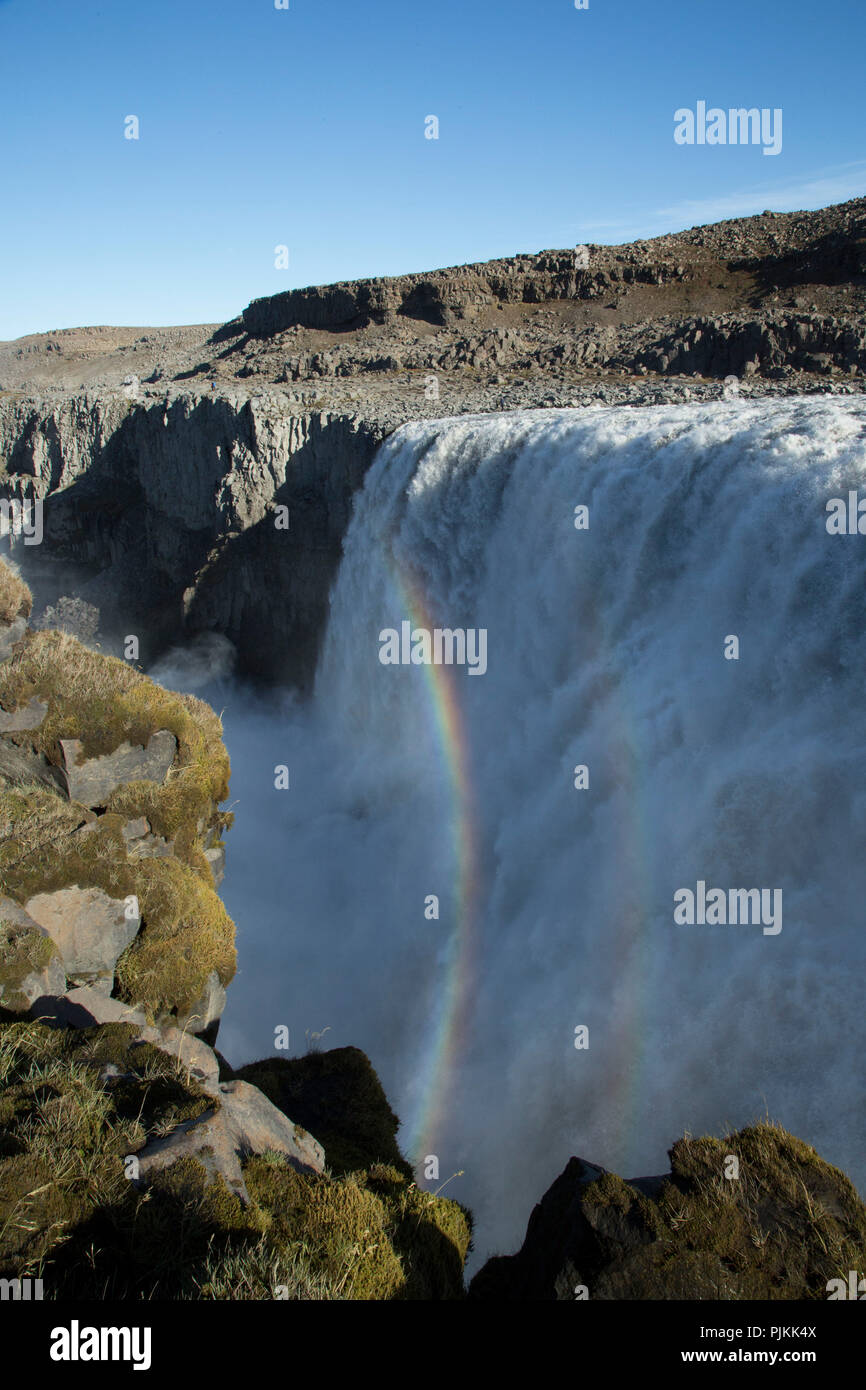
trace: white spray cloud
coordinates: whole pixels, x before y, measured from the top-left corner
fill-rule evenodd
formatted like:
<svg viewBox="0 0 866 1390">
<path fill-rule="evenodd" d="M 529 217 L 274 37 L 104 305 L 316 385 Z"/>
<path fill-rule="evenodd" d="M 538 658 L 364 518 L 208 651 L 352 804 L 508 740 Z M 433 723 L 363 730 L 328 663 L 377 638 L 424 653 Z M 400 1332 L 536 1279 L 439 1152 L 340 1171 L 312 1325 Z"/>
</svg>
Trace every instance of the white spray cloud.
<svg viewBox="0 0 866 1390">
<path fill-rule="evenodd" d="M 864 596 L 866 538 L 827 535 L 825 501 L 865 482 L 863 402 L 822 399 L 638 409 L 533 412 L 407 425 L 386 443 L 369 475 L 347 538 L 313 701 L 267 704 L 234 687 L 217 692 L 232 760 L 237 823 L 230 837 L 225 897 L 238 925 L 239 974 L 230 991 L 219 1044 L 235 1063 L 272 1053 L 274 1027 L 288 1024 L 293 1052 L 304 1050 L 304 1033 L 329 1027 L 325 1046 L 357 1045 L 368 1051 L 409 1134 L 422 1108 L 439 1004 L 449 987 L 449 944 L 458 913 L 454 834 L 465 834 L 424 668 L 381 666 L 378 632 L 412 615 L 391 576 L 410 572 L 435 622 L 488 631 L 488 668 L 482 680 L 453 672 L 469 751 L 461 770 L 473 790 L 480 889 L 469 1018 L 440 1126 L 429 1140 L 443 1176 L 465 1170 L 447 1189 L 477 1212 L 477 1258 L 519 1245 L 531 1207 L 574 1152 L 629 1176 L 666 1170 L 666 1147 L 684 1130 L 717 1132 L 769 1112 L 866 1186 L 863 1162 L 862 904 L 866 895 L 866 780 Z M 711 885 L 784 890 L 784 930 L 769 937 L 757 926 L 676 926 L 673 893 L 702 879 Z M 275 765 L 290 766 L 290 790 L 274 790 Z M 425 920 L 424 899 L 440 894 L 440 920 Z M 740 660 L 724 660 L 727 635 L 740 636 Z M 589 529 L 574 529 L 574 505 L 589 506 Z M 589 1025 L 590 1048 L 574 1049 L 574 1027 Z M 574 790 L 575 765 L 589 767 L 589 789 Z"/>
<path fill-rule="evenodd" d="M 163 654 L 147 673 L 155 681 L 166 688 L 197 692 L 211 682 L 224 679 L 231 675 L 236 662 L 236 649 L 229 639 L 218 633 L 199 633 L 186 645 L 173 647 Z"/>
</svg>

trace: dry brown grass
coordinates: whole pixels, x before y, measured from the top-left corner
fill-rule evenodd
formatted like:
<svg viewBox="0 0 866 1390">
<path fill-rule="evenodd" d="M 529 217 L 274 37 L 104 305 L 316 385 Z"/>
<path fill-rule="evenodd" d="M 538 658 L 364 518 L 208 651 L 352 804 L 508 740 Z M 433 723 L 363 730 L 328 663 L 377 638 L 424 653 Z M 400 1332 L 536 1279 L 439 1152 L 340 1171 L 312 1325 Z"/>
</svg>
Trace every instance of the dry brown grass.
<svg viewBox="0 0 866 1390">
<path fill-rule="evenodd" d="M 0 559 L 0 622 L 11 623 L 19 616 L 28 617 L 32 610 L 32 595 L 28 586 L 4 559 Z"/>
</svg>

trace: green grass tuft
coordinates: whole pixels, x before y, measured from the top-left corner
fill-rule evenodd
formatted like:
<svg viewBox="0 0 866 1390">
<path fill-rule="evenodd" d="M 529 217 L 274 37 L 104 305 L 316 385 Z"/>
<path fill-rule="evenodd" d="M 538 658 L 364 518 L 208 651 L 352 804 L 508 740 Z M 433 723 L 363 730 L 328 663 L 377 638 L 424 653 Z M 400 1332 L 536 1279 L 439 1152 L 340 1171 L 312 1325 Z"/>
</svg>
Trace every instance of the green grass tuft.
<svg viewBox="0 0 866 1390">
<path fill-rule="evenodd" d="M 471 1236 L 471 1220 L 457 1203 L 419 1191 L 398 1168 L 381 1165 L 336 1177 L 299 1172 L 274 1154 L 248 1158 L 242 1168 L 251 1203 L 245 1208 L 221 1181 L 209 1183 L 203 1166 L 194 1159 L 179 1160 L 157 1175 L 145 1193 L 125 1179 L 123 1157 L 214 1104 L 168 1055 L 146 1045 L 130 1046 L 136 1031 L 131 1025 L 108 1025 L 78 1032 L 0 1021 L 0 1277 L 42 1277 L 49 1299 L 243 1299 L 270 1298 L 344 1300 L 462 1298 L 462 1271 Z M 99 1068 L 111 1061 L 121 1076 L 101 1085 Z"/>
</svg>

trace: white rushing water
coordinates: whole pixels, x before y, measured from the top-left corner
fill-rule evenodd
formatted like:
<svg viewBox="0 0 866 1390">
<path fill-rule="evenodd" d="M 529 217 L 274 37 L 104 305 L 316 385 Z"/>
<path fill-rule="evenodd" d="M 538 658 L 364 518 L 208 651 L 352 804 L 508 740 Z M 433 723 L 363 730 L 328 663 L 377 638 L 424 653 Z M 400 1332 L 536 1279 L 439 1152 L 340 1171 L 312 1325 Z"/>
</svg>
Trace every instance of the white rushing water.
<svg viewBox="0 0 866 1390">
<path fill-rule="evenodd" d="M 866 536 L 828 534 L 826 502 L 866 483 L 866 403 L 835 397 L 792 401 L 520 413 L 407 425 L 382 447 L 355 506 L 312 702 L 272 710 L 230 691 L 225 716 L 238 821 L 230 837 L 225 899 L 237 923 L 240 971 L 230 993 L 219 1045 L 235 1063 L 273 1054 L 274 1027 L 288 1024 L 293 1052 L 305 1051 L 305 1033 L 324 1032 L 321 1046 L 357 1045 L 368 1052 L 402 1121 L 401 1142 L 438 1156 L 441 1182 L 476 1211 L 476 1259 L 518 1246 L 531 1208 L 573 1153 L 629 1176 L 666 1171 L 666 1149 L 683 1131 L 720 1133 L 770 1114 L 865 1186 L 864 1137 L 863 915 L 866 898 L 866 731 L 864 723 Z M 444 737 L 429 667 L 381 664 L 379 631 L 421 621 L 394 579 L 411 583 L 437 626 L 487 630 L 487 671 L 447 671 L 459 717 Z M 702 881 L 710 887 L 782 890 L 782 927 L 675 923 L 674 892 Z M 452 1070 L 435 1069 L 443 1028 L 451 1048 Z M 274 789 L 274 765 L 289 766 L 290 790 Z M 440 895 L 439 920 L 425 918 L 426 895 Z M 574 788 L 576 765 L 588 767 L 589 788 Z M 577 505 L 588 506 L 589 529 L 574 527 Z M 575 1048 L 575 1028 L 589 1027 L 589 1048 Z M 724 658 L 729 636 L 739 637 L 739 660 Z M 455 996 L 466 1005 L 462 1021 L 447 1012 Z M 463 837 L 463 880 L 454 838 Z"/>
</svg>

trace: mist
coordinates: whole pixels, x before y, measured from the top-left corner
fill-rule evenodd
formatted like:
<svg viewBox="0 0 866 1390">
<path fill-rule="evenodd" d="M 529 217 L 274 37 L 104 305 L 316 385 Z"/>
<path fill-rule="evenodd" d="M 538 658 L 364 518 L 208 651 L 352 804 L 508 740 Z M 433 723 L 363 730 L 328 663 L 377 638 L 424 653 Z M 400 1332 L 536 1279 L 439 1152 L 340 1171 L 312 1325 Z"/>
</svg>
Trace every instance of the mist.
<svg viewBox="0 0 866 1390">
<path fill-rule="evenodd" d="M 685 1131 L 719 1133 L 769 1115 L 866 1186 L 862 1001 L 866 738 L 862 718 L 865 539 L 827 533 L 826 502 L 865 482 L 863 403 L 815 398 L 794 401 L 520 413 L 407 425 L 384 444 L 355 505 L 312 699 L 260 696 L 226 677 L 197 664 L 195 690 L 221 710 L 233 768 L 225 902 L 236 923 L 239 963 L 217 1044 L 234 1065 L 274 1053 L 274 1028 L 289 1026 L 292 1052 L 354 1044 L 368 1053 L 402 1122 L 400 1140 L 413 1164 L 435 1154 L 446 1193 L 467 1203 L 477 1216 L 473 1263 L 519 1246 L 531 1208 L 574 1153 L 630 1177 L 667 1171 L 667 1147 Z M 479 679 L 467 669 L 381 664 L 379 633 L 424 616 L 442 627 L 486 630 L 488 668 Z M 778 890 L 785 907 L 777 935 L 754 923 L 677 925 L 673 895 L 702 881 L 709 888 Z"/>
</svg>

